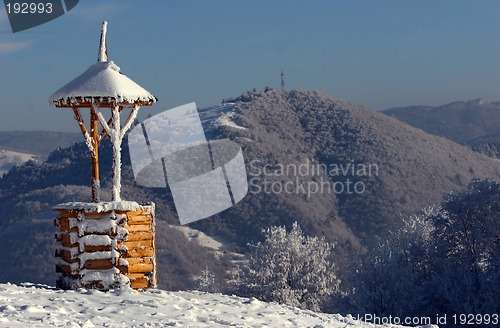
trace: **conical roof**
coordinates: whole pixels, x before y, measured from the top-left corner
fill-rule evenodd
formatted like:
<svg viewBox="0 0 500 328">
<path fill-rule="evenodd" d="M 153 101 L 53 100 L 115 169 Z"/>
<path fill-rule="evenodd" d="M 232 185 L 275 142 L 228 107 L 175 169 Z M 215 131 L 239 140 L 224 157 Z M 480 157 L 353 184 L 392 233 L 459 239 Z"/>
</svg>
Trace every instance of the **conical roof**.
<svg viewBox="0 0 500 328">
<path fill-rule="evenodd" d="M 89 67 L 86 71 L 54 93 L 49 99 L 49 102 L 57 107 L 91 107 L 93 102 L 97 101 L 103 105 L 99 107 L 107 107 L 106 103 L 115 103 L 125 105 L 137 104 L 142 106 L 145 105 L 150 105 L 156 101 L 156 97 L 120 72 L 120 68 L 112 61 L 99 62 Z"/>
<path fill-rule="evenodd" d="M 116 65 L 113 61 L 108 61 L 106 45 L 106 29 L 107 23 L 104 21 L 101 36 L 101 42 L 98 57 L 98 62 L 90 67 L 79 76 L 55 92 L 49 99 L 49 103 L 59 107 L 92 107 L 93 103 L 98 103 L 100 107 L 110 107 L 116 105 L 120 105 L 126 107 L 137 105 L 143 106 L 152 105 L 157 99 L 156 97 L 120 72 L 120 67 Z"/>
</svg>

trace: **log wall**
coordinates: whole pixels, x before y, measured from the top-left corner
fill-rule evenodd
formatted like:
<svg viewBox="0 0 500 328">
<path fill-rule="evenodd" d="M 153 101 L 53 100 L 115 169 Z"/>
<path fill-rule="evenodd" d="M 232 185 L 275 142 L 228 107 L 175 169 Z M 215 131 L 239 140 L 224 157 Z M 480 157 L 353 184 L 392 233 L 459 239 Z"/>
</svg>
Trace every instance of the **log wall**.
<svg viewBox="0 0 500 328">
<path fill-rule="evenodd" d="M 111 210 L 99 212 L 75 208 L 67 209 L 55 207 L 60 216 L 53 221 L 58 230 L 55 237 L 56 272 L 60 274 L 57 282 L 57 286 L 64 289 L 87 288 L 95 288 L 105 290 L 127 285 L 134 289 L 157 288 L 157 283 L 154 203 L 132 210 Z"/>
</svg>

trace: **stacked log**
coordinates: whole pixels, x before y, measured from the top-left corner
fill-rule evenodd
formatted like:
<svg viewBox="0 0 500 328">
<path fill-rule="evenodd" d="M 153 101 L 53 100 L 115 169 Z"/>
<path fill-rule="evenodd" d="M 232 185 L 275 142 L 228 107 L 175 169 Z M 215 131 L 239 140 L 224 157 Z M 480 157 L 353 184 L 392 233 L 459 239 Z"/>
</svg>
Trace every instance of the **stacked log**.
<svg viewBox="0 0 500 328">
<path fill-rule="evenodd" d="M 128 285 L 132 288 L 140 290 L 157 287 L 155 244 L 155 227 L 154 204 L 140 205 L 133 202 L 121 202 L 117 203 L 70 203 L 57 205 L 54 210 L 59 212 L 59 217 L 53 221 L 58 228 L 56 235 L 55 251 L 57 260 L 56 271 L 61 274 L 57 281 L 57 286 L 64 289 L 91 288 L 106 290 Z"/>
</svg>

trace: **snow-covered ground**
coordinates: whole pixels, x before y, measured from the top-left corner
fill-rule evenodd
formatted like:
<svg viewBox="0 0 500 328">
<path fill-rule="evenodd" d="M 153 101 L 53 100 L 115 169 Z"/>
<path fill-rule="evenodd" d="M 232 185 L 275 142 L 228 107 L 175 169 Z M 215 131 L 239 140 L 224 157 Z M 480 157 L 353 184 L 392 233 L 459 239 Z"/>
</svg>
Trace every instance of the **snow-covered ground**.
<svg viewBox="0 0 500 328">
<path fill-rule="evenodd" d="M 214 106 L 207 108 L 199 110 L 200 117 L 205 133 L 209 133 L 218 127 L 223 126 L 227 126 L 233 128 L 245 130 L 248 129 L 239 125 L 232 120 L 235 114 L 235 110 L 234 103 L 222 103 L 224 104 Z"/>
<path fill-rule="evenodd" d="M 233 112 L 230 112 L 226 113 L 222 113 L 220 117 L 216 120 L 216 125 L 221 126 L 226 126 L 234 128 L 243 130 L 247 130 L 247 128 L 238 125 L 231 119 L 233 118 L 235 113 Z"/>
<path fill-rule="evenodd" d="M 208 327 L 212 328 L 221 327 L 313 327 L 317 328 L 336 327 L 378 327 L 338 315 L 320 314 L 290 307 L 267 303 L 252 299 L 197 292 L 171 292 L 156 290 L 141 292 L 130 290 L 118 290 L 105 293 L 93 290 L 65 291 L 44 285 L 38 285 L 27 283 L 19 286 L 8 284 L 0 284 L 0 327 L 86 327 Z"/>
<path fill-rule="evenodd" d="M 12 166 L 21 164 L 30 160 L 37 160 L 37 155 L 23 153 L 0 149 L 0 176 L 7 172 Z"/>
<path fill-rule="evenodd" d="M 180 231 L 191 241 L 196 241 L 200 245 L 207 248 L 217 257 L 226 255 L 232 263 L 237 264 L 245 261 L 245 255 L 241 253 L 226 251 L 224 248 L 225 244 L 217 239 L 207 235 L 201 231 L 190 227 L 185 225 L 183 226 L 170 225 L 170 227 L 176 229 Z"/>
<path fill-rule="evenodd" d="M 182 232 L 190 241 L 195 240 L 202 246 L 206 247 L 215 251 L 220 251 L 224 245 L 219 241 L 207 235 L 201 231 L 190 227 L 185 225 L 183 226 L 170 225 L 170 227 L 178 230 Z"/>
</svg>

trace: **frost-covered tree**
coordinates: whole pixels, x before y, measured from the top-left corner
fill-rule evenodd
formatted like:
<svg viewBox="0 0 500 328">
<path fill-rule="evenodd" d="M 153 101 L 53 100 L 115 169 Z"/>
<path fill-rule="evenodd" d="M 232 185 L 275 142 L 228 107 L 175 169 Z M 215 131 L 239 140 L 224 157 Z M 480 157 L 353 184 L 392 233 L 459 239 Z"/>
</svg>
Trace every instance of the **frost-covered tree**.
<svg viewBox="0 0 500 328">
<path fill-rule="evenodd" d="M 488 180 L 473 180 L 465 190 L 451 193 L 446 196 L 439 209 L 434 212 L 407 220 L 399 230 L 390 234 L 387 240 L 378 247 L 370 250 L 352 272 L 350 301 L 360 312 L 404 316 L 445 314 L 468 313 L 474 314 L 487 313 L 498 313 L 500 309 L 500 223 L 500 183 Z"/>
<path fill-rule="evenodd" d="M 255 297 L 264 301 L 272 301 L 293 306 L 319 311 L 325 308 L 331 295 L 338 293 L 340 281 L 336 276 L 336 270 L 334 264 L 329 260 L 333 247 L 323 237 L 305 236 L 296 221 L 289 233 L 283 226 L 273 226 L 264 231 L 266 241 L 251 245 L 248 263 L 243 266 L 240 278 L 240 284 L 244 287 L 246 295 Z"/>
<path fill-rule="evenodd" d="M 220 291 L 220 289 L 216 281 L 216 277 L 214 272 L 212 271 L 207 267 L 204 268 L 198 275 L 194 277 L 194 279 L 195 285 L 197 290 L 210 293 L 215 293 Z"/>
<path fill-rule="evenodd" d="M 350 282 L 353 287 L 350 297 L 351 302 L 363 313 L 375 313 L 379 315 L 385 315 L 410 316 L 419 312 L 424 299 L 422 282 L 428 280 L 429 270 L 428 255 L 433 227 L 424 214 L 407 218 L 400 229 L 391 233 L 388 239 L 362 257 L 361 261 L 354 266 Z"/>
<path fill-rule="evenodd" d="M 500 311 L 500 276 L 499 272 L 500 238 L 500 184 L 493 181 L 487 181 L 473 180 L 466 190 L 449 194 L 443 203 L 442 208 L 438 213 L 430 218 L 436 227 L 433 234 L 434 244 L 432 256 L 434 260 L 433 268 L 435 272 L 429 292 L 435 303 L 440 305 L 438 309 L 443 313 L 492 313 Z"/>
</svg>

